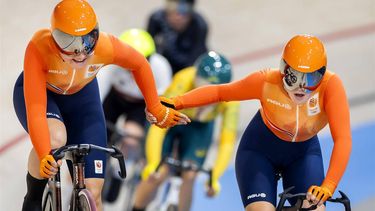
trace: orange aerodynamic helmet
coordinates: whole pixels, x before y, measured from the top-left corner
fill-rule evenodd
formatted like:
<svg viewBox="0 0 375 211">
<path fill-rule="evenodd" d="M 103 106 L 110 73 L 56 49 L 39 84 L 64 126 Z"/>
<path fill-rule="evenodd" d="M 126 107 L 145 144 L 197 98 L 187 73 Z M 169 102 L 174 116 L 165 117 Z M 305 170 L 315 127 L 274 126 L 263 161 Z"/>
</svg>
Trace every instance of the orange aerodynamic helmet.
<svg viewBox="0 0 375 211">
<path fill-rule="evenodd" d="M 89 3 L 85 0 L 63 0 L 55 6 L 51 19 L 51 29 L 53 38 L 59 49 L 62 53 L 69 54 L 77 54 L 82 53 L 89 54 L 93 51 L 99 36 L 99 32 L 97 20 L 95 12 Z"/>
<path fill-rule="evenodd" d="M 283 76 L 284 86 L 287 90 L 293 90 L 297 88 L 303 88 L 307 92 L 312 91 L 317 88 L 321 81 L 323 77 L 326 70 L 327 61 L 325 49 L 322 42 L 316 37 L 311 35 L 297 35 L 290 39 L 284 48 L 280 66 L 280 70 Z"/>
</svg>

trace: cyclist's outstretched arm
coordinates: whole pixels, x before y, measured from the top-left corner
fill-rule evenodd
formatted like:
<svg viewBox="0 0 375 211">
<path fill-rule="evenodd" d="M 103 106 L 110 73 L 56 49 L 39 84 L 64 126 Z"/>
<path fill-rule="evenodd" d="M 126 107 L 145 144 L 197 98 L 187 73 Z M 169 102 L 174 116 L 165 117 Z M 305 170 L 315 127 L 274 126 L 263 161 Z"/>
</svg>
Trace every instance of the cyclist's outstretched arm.
<svg viewBox="0 0 375 211">
<path fill-rule="evenodd" d="M 253 99 L 260 99 L 262 92 L 263 86 L 265 79 L 265 75 L 263 71 L 259 71 L 254 73 L 253 73 L 242 79 L 227 84 L 213 85 L 204 86 L 193 90 L 183 95 L 173 98 L 174 106 L 178 109 L 188 108 L 201 106 L 218 102 L 223 101 L 237 101 Z"/>
</svg>

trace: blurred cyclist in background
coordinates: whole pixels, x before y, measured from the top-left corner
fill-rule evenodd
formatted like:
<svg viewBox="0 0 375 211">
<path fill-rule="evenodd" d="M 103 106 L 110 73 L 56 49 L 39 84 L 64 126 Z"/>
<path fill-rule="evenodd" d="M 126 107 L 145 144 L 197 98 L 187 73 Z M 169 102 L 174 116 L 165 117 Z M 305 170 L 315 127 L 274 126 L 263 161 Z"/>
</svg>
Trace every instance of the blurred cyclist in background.
<svg viewBox="0 0 375 211">
<path fill-rule="evenodd" d="M 190 108 L 225 101 L 232 101 L 258 99 L 261 103 L 261 108 L 251 121 L 243 134 L 236 156 L 236 174 L 243 204 L 247 211 L 274 211 L 276 203 L 278 173 L 282 176 L 284 189 L 293 186 L 292 194 L 307 192 L 307 197 L 304 206 L 315 204 L 320 205 L 317 210 L 325 210 L 324 202 L 331 197 L 344 173 L 349 160 L 352 144 L 349 107 L 344 88 L 341 81 L 337 75 L 327 69 L 327 63 L 326 52 L 322 42 L 316 37 L 309 35 L 297 35 L 286 44 L 282 56 L 280 69 L 266 69 L 253 73 L 242 79 L 228 84 L 205 86 L 178 97 L 163 100 L 178 109 Z M 321 150 L 317 133 L 323 129 L 328 123 L 334 144 L 329 167 L 325 177 Z M 149 114 L 145 117 L 153 123 L 153 119 Z M 296 200 L 290 200 L 291 205 L 295 204 Z"/>
<path fill-rule="evenodd" d="M 212 187 L 207 190 L 207 194 L 212 197 L 220 191 L 219 179 L 227 167 L 232 157 L 235 143 L 238 121 L 239 104 L 235 102 L 223 102 L 209 106 L 184 110 L 184 112 L 193 121 L 187 126 L 176 127 L 166 130 L 151 126 L 147 134 L 146 141 L 146 151 L 147 165 L 143 171 L 142 176 L 143 181 L 138 185 L 135 195 L 135 201 L 134 210 L 144 210 L 146 206 L 150 203 L 159 185 L 167 178 L 169 170 L 168 165 L 163 165 L 157 174 L 155 170 L 163 157 L 171 156 L 175 146 L 175 143 L 178 139 L 177 149 L 178 159 L 184 162 L 191 162 L 199 167 L 203 165 L 209 148 L 213 140 L 213 135 L 215 120 L 220 116 L 222 117 L 217 158 L 214 163 Z M 223 56 L 215 52 L 211 51 L 204 54 L 198 58 L 195 66 L 186 68 L 178 72 L 173 78 L 172 84 L 167 90 L 164 96 L 171 97 L 180 95 L 193 89 L 204 85 L 215 84 L 222 84 L 230 82 L 232 74 L 232 67 L 228 60 Z M 192 199 L 193 185 L 198 172 L 191 170 L 182 172 L 181 178 L 183 180 L 180 192 L 178 210 L 183 211 L 190 210 Z"/>
<path fill-rule="evenodd" d="M 51 28 L 37 31 L 27 46 L 24 59 L 24 70 L 16 81 L 13 94 L 14 106 L 17 116 L 24 129 L 29 133 L 33 147 L 28 158 L 27 193 L 24 199 L 23 210 L 41 210 L 42 195 L 47 182 L 46 178 L 52 178 L 56 173 L 61 161 L 56 162 L 50 154 L 51 150 L 69 144 L 88 143 L 106 147 L 106 128 L 96 77 L 97 71 L 106 64 L 115 64 L 131 71 L 145 98 L 147 110 L 157 116 L 157 125 L 161 127 L 169 127 L 179 124 L 184 124 L 189 121 L 186 116 L 161 104 L 158 98 L 152 73 L 147 60 L 139 53 L 113 36 L 104 32 L 100 32 L 95 12 L 88 2 L 84 0 L 65 0 L 58 3 L 54 8 L 51 19 Z M 86 184 L 94 198 L 99 210 L 102 210 L 101 196 L 106 158 L 105 154 L 94 150 L 85 158 L 86 164 L 85 168 Z"/>
<path fill-rule="evenodd" d="M 124 154 L 128 159 L 134 159 L 141 154 L 141 142 L 144 137 L 144 129 L 147 121 L 145 117 L 144 110 L 146 106 L 142 94 L 137 85 L 130 71 L 124 71 L 122 67 L 115 65 L 111 65 L 104 68 L 109 75 L 110 83 L 111 88 L 103 103 L 104 112 L 107 123 L 107 136 L 109 141 L 115 141 L 110 139 L 114 133 L 116 123 L 121 115 L 125 115 L 125 122 L 121 126 L 120 130 L 125 132 L 125 136 L 122 141 L 126 151 Z M 124 31 L 119 37 L 119 39 L 132 47 L 142 54 L 149 61 L 155 80 L 158 94 L 162 95 L 169 85 L 172 79 L 172 73 L 170 65 L 166 59 L 155 51 L 155 45 L 152 37 L 144 30 L 135 28 Z M 117 196 L 123 180 L 118 175 L 116 170 L 115 175 L 109 175 L 111 183 L 110 188 L 106 197 L 107 201 L 113 201 Z M 116 143 L 108 143 L 112 145 Z"/>
<path fill-rule="evenodd" d="M 196 60 L 199 56 L 207 51 L 206 41 L 208 32 L 208 27 L 206 22 L 202 16 L 194 10 L 194 6 L 195 0 L 166 0 L 165 8 L 155 11 L 150 17 L 147 26 L 147 30 L 155 40 L 157 51 L 167 58 L 171 65 L 172 66 L 173 74 L 182 69 L 193 65 Z"/>
</svg>

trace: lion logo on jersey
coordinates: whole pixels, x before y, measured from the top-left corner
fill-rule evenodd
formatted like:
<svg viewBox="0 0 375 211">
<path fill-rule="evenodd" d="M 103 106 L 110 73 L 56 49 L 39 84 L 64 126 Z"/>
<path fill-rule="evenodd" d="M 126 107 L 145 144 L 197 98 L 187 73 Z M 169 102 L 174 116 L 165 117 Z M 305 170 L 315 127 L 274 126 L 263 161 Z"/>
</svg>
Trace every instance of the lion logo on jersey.
<svg viewBox="0 0 375 211">
<path fill-rule="evenodd" d="M 88 65 L 85 76 L 85 78 L 89 78 L 94 76 L 98 73 L 99 69 L 104 65 L 102 64 L 91 64 L 93 65 Z"/>
<path fill-rule="evenodd" d="M 311 98 L 309 101 L 309 107 L 312 107 L 310 108 L 315 107 L 316 107 L 317 103 L 317 99 L 315 98 Z"/>
</svg>

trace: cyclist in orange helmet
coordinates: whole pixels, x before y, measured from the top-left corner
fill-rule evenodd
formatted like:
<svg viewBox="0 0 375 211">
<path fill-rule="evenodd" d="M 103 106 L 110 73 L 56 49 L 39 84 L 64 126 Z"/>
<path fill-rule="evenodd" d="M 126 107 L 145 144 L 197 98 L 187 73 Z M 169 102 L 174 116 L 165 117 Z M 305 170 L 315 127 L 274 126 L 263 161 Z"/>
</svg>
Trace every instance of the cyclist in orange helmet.
<svg viewBox="0 0 375 211">
<path fill-rule="evenodd" d="M 318 204 L 318 210 L 324 210 L 326 206 L 322 205 L 334 192 L 345 171 L 350 155 L 352 143 L 351 137 L 349 107 L 344 88 L 341 81 L 337 75 L 326 69 L 327 64 L 326 53 L 322 42 L 316 37 L 309 35 L 296 35 L 285 45 L 279 69 L 266 69 L 253 73 L 242 79 L 228 84 L 207 86 L 195 89 L 186 94 L 170 99 L 163 98 L 162 100 L 177 109 L 201 106 L 222 101 L 232 101 L 256 99 L 260 100 L 261 104 L 259 111 L 253 118 L 244 132 L 236 156 L 236 176 L 243 204 L 247 211 L 262 210 L 262 211 L 275 210 L 278 174 L 282 176 L 284 189 L 295 185 L 292 193 L 307 192 L 306 204 Z M 323 129 L 328 123 L 334 143 L 329 167 L 325 177 L 324 173 L 322 156 L 317 133 Z M 157 121 L 149 112 L 146 116 L 151 123 Z M 291 200 L 292 205 L 297 202 Z"/>
<path fill-rule="evenodd" d="M 97 18 L 93 9 L 86 0 L 63 0 L 56 5 L 53 11 L 50 29 L 42 29 L 36 32 L 27 46 L 24 61 L 24 70 L 16 82 L 14 90 L 14 106 L 20 122 L 30 136 L 33 146 L 28 162 L 27 187 L 27 193 L 24 199 L 23 210 L 41 210 L 41 200 L 43 191 L 48 178 L 54 177 L 61 162 L 57 163 L 50 154 L 50 150 L 68 144 L 90 143 L 106 147 L 106 127 L 98 90 L 96 75 L 100 68 L 108 64 L 116 64 L 131 72 L 144 97 L 147 109 L 158 118 L 156 125 L 163 128 L 171 127 L 177 124 L 186 124 L 189 120 L 186 116 L 161 104 L 158 98 L 152 73 L 147 60 L 138 52 L 112 35 L 99 31 Z M 101 210 L 101 191 L 103 183 L 106 156 L 94 150 L 86 159 L 85 174 L 87 187 L 93 195 L 99 210 Z"/>
</svg>

